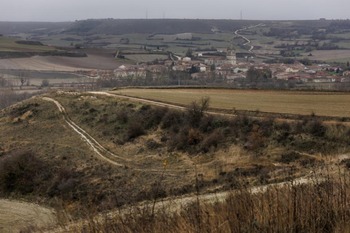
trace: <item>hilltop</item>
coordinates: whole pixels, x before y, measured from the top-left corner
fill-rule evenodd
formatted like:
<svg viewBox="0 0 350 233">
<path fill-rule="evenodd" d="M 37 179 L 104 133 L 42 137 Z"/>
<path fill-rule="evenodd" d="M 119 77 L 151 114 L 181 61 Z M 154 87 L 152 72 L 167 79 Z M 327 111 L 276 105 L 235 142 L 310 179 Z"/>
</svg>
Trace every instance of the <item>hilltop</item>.
<svg viewBox="0 0 350 233">
<path fill-rule="evenodd" d="M 185 111 L 139 103 L 119 97 L 80 93 L 57 93 L 42 97 L 35 97 L 1 111 L 0 119 L 1 145 L 1 156 L 3 160 L 10 156 L 16 156 L 20 159 L 27 154 L 38 159 L 38 166 L 42 171 L 33 187 L 24 190 L 15 184 L 11 190 L 3 187 L 1 195 L 39 197 L 49 200 L 55 197 L 60 197 L 66 202 L 89 202 L 96 205 L 113 200 L 113 205 L 120 205 L 150 198 L 155 195 L 152 190 L 157 183 L 162 182 L 162 192 L 156 195 L 165 196 L 177 195 L 194 191 L 194 182 L 196 174 L 201 176 L 201 184 L 203 191 L 210 189 L 225 189 L 236 186 L 234 176 L 242 175 L 253 184 L 275 182 L 291 176 L 298 176 L 312 167 L 323 163 L 320 154 L 332 155 L 349 150 L 347 143 L 348 129 L 343 125 L 325 126 L 316 119 L 305 117 L 305 121 L 298 123 L 281 123 L 272 119 L 253 119 L 243 115 L 232 118 L 204 114 L 205 106 L 198 102 Z M 294 172 L 285 174 L 277 172 L 293 168 Z M 56 101 L 65 109 L 60 111 L 52 100 Z"/>
<path fill-rule="evenodd" d="M 347 157 L 337 157 L 350 151 L 348 144 L 349 129 L 345 124 L 326 125 L 314 117 L 304 116 L 302 121 L 278 121 L 271 118 L 252 118 L 242 115 L 229 117 L 206 113 L 209 102 L 205 99 L 194 102 L 182 110 L 171 106 L 164 107 L 107 93 L 57 92 L 34 97 L 2 110 L 0 114 L 0 197 L 5 198 L 24 198 L 30 201 L 45 203 L 54 207 L 63 206 L 72 216 L 79 217 L 82 213 L 81 208 L 97 211 L 106 210 L 137 203 L 144 200 L 156 200 L 167 197 L 181 196 L 185 194 L 217 192 L 239 188 L 243 183 L 251 187 L 282 182 L 308 176 L 311 171 L 316 171 L 325 166 L 330 166 L 329 175 L 334 175 L 333 167 L 337 163 L 343 170 L 348 166 Z"/>
<path fill-rule="evenodd" d="M 320 29 L 326 29 L 329 27 L 335 30 L 346 28 L 347 22 L 334 20 L 247 20 L 211 19 L 87 19 L 85 20 L 79 20 L 72 22 L 59 22 L 55 23 L 37 22 L 0 22 L 0 33 L 5 35 L 12 34 L 20 34 L 20 33 L 37 35 L 48 34 L 67 34 L 90 35 L 98 34 L 115 35 L 131 34 L 135 33 L 142 34 L 173 34 L 190 32 L 193 33 L 201 33 L 232 32 L 248 25 L 253 25 L 261 23 L 275 26 L 279 32 L 286 31 L 292 32 L 297 31 L 300 33 L 311 33 Z"/>
</svg>

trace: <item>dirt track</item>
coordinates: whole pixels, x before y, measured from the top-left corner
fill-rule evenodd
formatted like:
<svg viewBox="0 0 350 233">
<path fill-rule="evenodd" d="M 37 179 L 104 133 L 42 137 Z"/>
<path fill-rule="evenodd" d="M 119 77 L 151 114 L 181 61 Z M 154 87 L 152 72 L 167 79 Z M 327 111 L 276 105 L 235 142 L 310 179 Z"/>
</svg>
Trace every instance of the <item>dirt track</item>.
<svg viewBox="0 0 350 233">
<path fill-rule="evenodd" d="M 193 194 L 177 197 L 173 197 L 165 199 L 161 199 L 154 203 L 155 202 L 148 201 L 137 204 L 134 207 L 143 209 L 142 208 L 146 206 L 154 206 L 154 210 L 157 212 L 159 210 L 164 210 L 168 211 L 172 213 L 180 212 L 185 207 L 199 200 L 202 203 L 221 203 L 225 201 L 230 195 L 234 195 L 236 191 L 223 191 L 223 192 L 203 194 L 197 195 Z M 310 177 L 303 177 L 287 182 L 283 182 L 253 187 L 247 190 L 249 192 L 253 194 L 266 192 L 270 188 L 281 188 L 288 185 L 299 186 L 299 185 L 317 182 L 322 182 L 323 178 L 319 177 L 315 177 L 311 175 Z M 80 232 L 82 228 L 90 223 L 91 219 L 87 220 L 82 220 L 69 224 L 64 227 L 59 227 L 51 230 L 50 233 L 76 232 Z M 116 211 L 112 211 L 106 214 L 94 216 L 94 222 L 103 224 L 106 219 L 121 215 L 130 213 L 130 207 L 126 207 L 125 209 L 120 209 Z"/>
<path fill-rule="evenodd" d="M 88 145 L 92 148 L 94 152 L 98 155 L 104 160 L 111 164 L 118 166 L 124 166 L 124 165 L 113 160 L 112 160 L 108 157 L 105 155 L 107 154 L 114 157 L 114 158 L 126 160 L 116 155 L 109 151 L 105 148 L 99 143 L 89 134 L 77 125 L 71 120 L 70 120 L 66 114 L 65 108 L 57 101 L 51 98 L 47 97 L 43 97 L 43 100 L 49 101 L 55 103 L 58 109 L 63 115 L 66 122 L 84 141 L 88 143 Z"/>
<path fill-rule="evenodd" d="M 154 106 L 167 107 L 173 109 L 185 110 L 187 108 L 182 106 L 174 104 L 166 103 L 160 101 L 147 99 L 119 94 L 112 93 L 101 91 L 94 91 L 88 93 L 96 95 L 101 95 L 118 98 L 122 98 L 125 99 L 142 103 L 154 105 Z M 340 124 L 350 127 L 350 122 L 346 121 L 342 121 L 342 122 L 335 120 L 322 120 L 323 124 L 329 125 L 333 125 Z M 237 116 L 236 114 L 232 113 L 225 113 L 218 111 L 206 111 L 207 114 L 218 116 L 229 117 L 233 117 Z M 291 118 L 275 117 L 274 119 L 279 122 L 298 122 L 302 120 L 300 120 Z M 260 119 L 265 119 L 265 117 L 253 116 L 251 116 L 251 118 Z"/>
<path fill-rule="evenodd" d="M 47 227 L 56 224 L 56 217 L 54 211 L 50 209 L 45 208 L 35 204 L 4 199 L 0 199 L 0 232 L 5 233 L 20 232 L 21 229 L 24 229 L 29 226 L 42 227 Z"/>
</svg>

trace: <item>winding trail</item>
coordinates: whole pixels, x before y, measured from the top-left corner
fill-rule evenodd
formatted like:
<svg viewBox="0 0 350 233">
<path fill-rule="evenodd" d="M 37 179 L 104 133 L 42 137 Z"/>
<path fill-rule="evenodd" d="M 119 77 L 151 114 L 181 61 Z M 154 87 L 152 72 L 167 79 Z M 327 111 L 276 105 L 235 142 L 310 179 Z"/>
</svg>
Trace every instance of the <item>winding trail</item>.
<svg viewBox="0 0 350 233">
<path fill-rule="evenodd" d="M 101 158 L 106 162 L 116 166 L 123 167 L 127 167 L 132 166 L 129 168 L 135 171 L 139 171 L 155 173 L 165 173 L 171 177 L 173 172 L 184 172 L 190 169 L 179 168 L 167 169 L 165 170 L 161 168 L 159 169 L 137 168 L 136 164 L 132 164 L 133 160 L 122 157 L 113 153 L 104 147 L 92 136 L 80 127 L 74 122 L 70 119 L 64 107 L 56 100 L 52 98 L 48 97 L 42 97 L 42 99 L 46 101 L 53 102 L 57 107 L 59 111 L 63 116 L 66 123 L 80 136 L 82 140 L 86 142 L 93 151 Z M 110 96 L 114 96 L 113 94 L 105 93 L 103 92 L 99 94 Z M 110 158 L 117 159 L 123 161 L 123 163 L 120 163 Z"/>
<path fill-rule="evenodd" d="M 149 201 L 135 204 L 134 207 L 141 208 L 144 206 L 153 206 L 155 211 L 161 210 L 165 208 L 172 213 L 179 212 L 186 206 L 199 200 L 202 203 L 207 203 L 224 202 L 230 195 L 234 195 L 237 191 L 221 191 L 223 192 L 202 194 L 198 195 L 192 194 L 176 197 L 172 197 L 164 199 L 158 200 L 155 202 Z M 117 157 L 120 158 L 101 146 L 96 140 L 77 125 L 69 119 L 63 106 L 58 101 L 44 96 L 43 100 L 54 102 L 61 113 L 62 113 L 67 124 L 85 140 L 93 149 L 97 154 L 107 161 L 120 166 L 122 165 L 102 155 L 108 153 Z M 289 185 L 296 186 L 304 184 L 310 184 L 322 182 L 324 179 L 320 172 L 315 172 L 313 173 L 290 181 L 258 186 L 249 188 L 247 191 L 251 193 L 261 193 L 265 192 L 270 188 L 281 188 Z M 104 92 L 89 92 L 90 94 L 107 96 L 111 97 L 122 98 L 134 101 L 138 101 L 154 105 L 173 108 L 183 110 L 186 108 L 184 107 L 140 98 L 121 95 Z M 76 222 L 70 223 L 63 227 L 52 228 L 49 232 L 75 232 L 81 230 L 83 226 L 87 226 L 91 223 L 91 219 L 87 220 L 80 220 Z M 130 207 L 125 208 L 98 215 L 92 218 L 95 223 L 103 223 L 108 218 L 112 218 L 118 215 L 122 215 L 130 213 Z M 212 114 L 225 115 L 233 116 L 231 114 L 225 114 L 212 112 Z M 347 158 L 348 154 L 341 157 Z M 153 170 L 157 172 L 162 170 Z M 142 170 L 147 171 L 147 168 Z"/>
<path fill-rule="evenodd" d="M 102 146 L 100 143 L 84 130 L 72 121 L 68 116 L 66 112 L 64 107 L 56 100 L 48 97 L 42 97 L 43 100 L 52 102 L 56 105 L 58 109 L 62 114 L 66 123 L 89 145 L 97 155 L 107 162 L 119 167 L 126 166 L 113 160 L 106 156 L 106 154 L 118 159 L 120 159 L 125 161 L 128 160 L 111 152 Z"/>
<path fill-rule="evenodd" d="M 250 49 L 247 51 L 251 53 L 253 51 L 254 47 L 255 46 L 251 45 L 251 40 L 250 40 L 246 37 L 238 33 L 241 31 L 245 31 L 244 30 L 250 29 L 261 26 L 263 26 L 265 25 L 261 23 L 259 24 L 247 27 L 242 28 L 235 31 L 234 34 L 238 36 L 239 37 L 240 37 L 246 41 L 246 43 L 242 44 L 245 46 L 249 44 L 250 44 Z"/>
</svg>

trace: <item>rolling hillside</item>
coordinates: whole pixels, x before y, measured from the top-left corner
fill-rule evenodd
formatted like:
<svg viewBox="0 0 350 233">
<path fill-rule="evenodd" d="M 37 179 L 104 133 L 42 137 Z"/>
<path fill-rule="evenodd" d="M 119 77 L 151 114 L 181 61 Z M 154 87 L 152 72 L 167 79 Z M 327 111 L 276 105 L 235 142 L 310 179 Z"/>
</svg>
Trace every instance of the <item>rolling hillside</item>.
<svg viewBox="0 0 350 233">
<path fill-rule="evenodd" d="M 166 197 L 170 198 L 187 194 L 191 195 L 238 189 L 243 183 L 248 187 L 278 183 L 310 175 L 310 171 L 315 171 L 325 166 L 329 166 L 328 175 L 332 176 L 348 168 L 349 136 L 349 128 L 343 124 L 327 125 L 311 117 L 305 117 L 299 122 L 282 122 L 271 119 L 255 119 L 242 115 L 227 117 L 206 113 L 208 102 L 204 99 L 191 103 L 187 108 L 161 107 L 154 104 L 103 93 L 55 92 L 24 101 L 0 111 L 0 198 L 26 199 L 27 201 L 44 203 L 49 206 L 64 208 L 66 213 L 73 218 L 83 217 L 86 211 L 90 214 L 114 209 L 147 200 L 156 201 Z"/>
</svg>

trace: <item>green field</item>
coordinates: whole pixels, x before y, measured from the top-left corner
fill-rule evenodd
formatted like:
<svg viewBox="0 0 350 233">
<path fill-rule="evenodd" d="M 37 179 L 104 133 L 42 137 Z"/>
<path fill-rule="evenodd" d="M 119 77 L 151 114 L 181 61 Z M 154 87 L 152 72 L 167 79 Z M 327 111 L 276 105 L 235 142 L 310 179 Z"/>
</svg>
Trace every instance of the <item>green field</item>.
<svg viewBox="0 0 350 233">
<path fill-rule="evenodd" d="M 44 52 L 57 50 L 55 48 L 46 46 L 34 45 L 29 45 L 16 43 L 16 39 L 8 38 L 4 37 L 0 37 L 0 51 L 5 52 Z"/>
<path fill-rule="evenodd" d="M 350 93 L 316 92 L 277 91 L 238 90 L 206 89 L 119 89 L 114 93 L 166 102 L 183 105 L 186 105 L 195 100 L 198 100 L 203 97 L 210 97 L 210 107 L 228 110 L 244 110 L 268 112 L 275 113 L 296 114 L 309 115 L 312 113 L 322 116 L 345 117 L 350 117 Z"/>
</svg>

